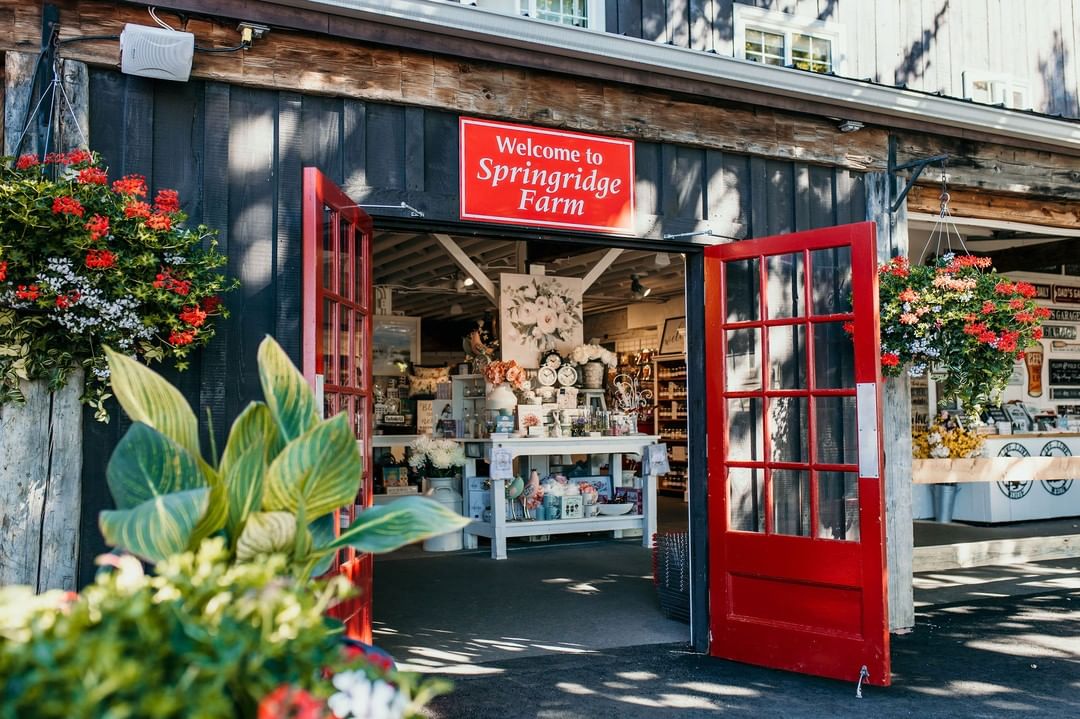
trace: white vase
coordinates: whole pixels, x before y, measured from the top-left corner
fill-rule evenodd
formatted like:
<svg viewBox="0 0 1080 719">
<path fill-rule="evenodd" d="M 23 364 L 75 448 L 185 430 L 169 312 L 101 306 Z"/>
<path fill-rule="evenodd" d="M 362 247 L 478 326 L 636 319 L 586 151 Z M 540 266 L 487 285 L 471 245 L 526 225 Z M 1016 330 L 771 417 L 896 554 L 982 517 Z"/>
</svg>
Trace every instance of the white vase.
<svg viewBox="0 0 1080 719">
<path fill-rule="evenodd" d="M 463 507 L 463 497 L 454 487 L 454 477 L 435 477 L 426 479 L 428 488 L 426 496 L 438 502 L 457 514 L 461 514 Z M 430 552 L 454 551 L 463 549 L 463 533 L 461 529 L 449 533 L 427 539 L 423 543 L 423 550 Z"/>
<path fill-rule="evenodd" d="M 502 383 L 493 387 L 488 393 L 486 399 L 486 408 L 493 410 L 512 410 L 518 403 L 515 393 L 507 383 Z"/>
<path fill-rule="evenodd" d="M 590 361 L 584 364 L 582 372 L 582 380 L 584 388 L 589 389 L 602 389 L 605 372 L 605 365 L 599 361 Z"/>
</svg>

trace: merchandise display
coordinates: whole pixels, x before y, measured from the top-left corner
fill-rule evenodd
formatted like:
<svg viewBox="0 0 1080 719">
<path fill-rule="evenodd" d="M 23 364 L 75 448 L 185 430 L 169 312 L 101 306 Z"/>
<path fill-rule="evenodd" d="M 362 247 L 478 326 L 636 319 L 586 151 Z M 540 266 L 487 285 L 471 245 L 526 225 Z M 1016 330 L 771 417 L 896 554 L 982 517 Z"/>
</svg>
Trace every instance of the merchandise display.
<svg viewBox="0 0 1080 719">
<path fill-rule="evenodd" d="M 656 356 L 653 374 L 655 384 L 653 394 L 655 427 L 660 438 L 668 447 L 668 457 L 671 471 L 659 477 L 659 490 L 685 494 L 687 487 L 687 452 L 688 430 L 686 357 L 682 354 Z"/>
</svg>

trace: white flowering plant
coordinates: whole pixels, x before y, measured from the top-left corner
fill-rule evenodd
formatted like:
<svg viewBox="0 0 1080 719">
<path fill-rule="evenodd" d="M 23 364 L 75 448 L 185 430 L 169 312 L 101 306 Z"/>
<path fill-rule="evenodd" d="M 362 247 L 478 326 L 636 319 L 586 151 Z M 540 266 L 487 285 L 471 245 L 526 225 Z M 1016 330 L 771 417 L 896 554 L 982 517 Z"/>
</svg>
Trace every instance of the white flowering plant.
<svg viewBox="0 0 1080 719">
<path fill-rule="evenodd" d="M 462 445 L 450 439 L 434 439 L 425 435 L 419 437 L 411 443 L 408 464 L 414 469 L 429 477 L 434 476 L 439 476 L 447 471 L 465 465 L 466 457 Z"/>
<path fill-rule="evenodd" d="M 33 155 L 0 159 L 0 404 L 24 402 L 19 381 L 45 380 L 54 391 L 65 384 L 72 370 L 81 365 L 87 372 L 82 400 L 93 407 L 98 420 L 108 420 L 104 404 L 109 395 L 109 368 L 102 348 L 105 344 L 147 362 L 168 359 L 184 370 L 191 349 L 205 344 L 214 336 L 214 318 L 227 316 L 220 295 L 238 285 L 217 271 L 228 261 L 216 249 L 215 232 L 206 227 L 185 228 L 178 192 L 160 188 L 150 204 L 146 179 L 132 174 L 110 182 L 98 154 L 76 149 L 67 153 L 51 153 L 41 159 Z"/>
<path fill-rule="evenodd" d="M 608 350 L 597 344 L 584 344 L 573 349 L 568 358 L 573 362 L 580 365 L 592 361 L 599 361 L 609 368 L 616 368 L 618 361 L 617 355 L 613 352 Z"/>
</svg>

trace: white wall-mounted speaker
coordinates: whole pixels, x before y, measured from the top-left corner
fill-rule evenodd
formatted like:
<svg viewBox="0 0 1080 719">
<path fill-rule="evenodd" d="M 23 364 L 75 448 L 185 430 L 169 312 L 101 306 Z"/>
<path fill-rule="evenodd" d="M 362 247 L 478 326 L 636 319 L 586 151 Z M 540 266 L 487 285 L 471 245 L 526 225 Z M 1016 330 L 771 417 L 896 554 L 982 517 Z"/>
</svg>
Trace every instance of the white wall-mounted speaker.
<svg viewBox="0 0 1080 719">
<path fill-rule="evenodd" d="M 194 34 L 156 27 L 126 24 L 121 34 L 120 42 L 121 50 L 121 69 L 122 73 L 146 77 L 185 82 L 189 79 L 194 51 Z"/>
</svg>

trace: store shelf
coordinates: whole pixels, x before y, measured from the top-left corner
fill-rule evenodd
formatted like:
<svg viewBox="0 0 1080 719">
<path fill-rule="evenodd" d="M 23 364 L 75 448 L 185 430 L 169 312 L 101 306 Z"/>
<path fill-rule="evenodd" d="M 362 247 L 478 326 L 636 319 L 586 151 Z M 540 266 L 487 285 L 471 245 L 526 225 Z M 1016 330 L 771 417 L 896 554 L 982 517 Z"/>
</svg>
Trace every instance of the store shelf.
<svg viewBox="0 0 1080 719">
<path fill-rule="evenodd" d="M 686 383 L 686 359 L 684 355 L 670 355 L 656 358 L 653 372 L 655 405 L 654 410 L 654 419 L 661 441 L 668 444 L 681 445 L 687 443 L 688 427 L 688 402 L 689 396 Z M 687 488 L 687 461 L 672 459 L 669 447 L 669 463 L 672 471 L 658 477 L 658 491 L 683 495 Z"/>
</svg>

